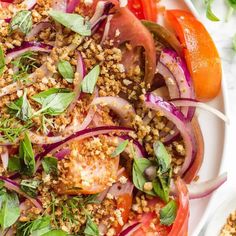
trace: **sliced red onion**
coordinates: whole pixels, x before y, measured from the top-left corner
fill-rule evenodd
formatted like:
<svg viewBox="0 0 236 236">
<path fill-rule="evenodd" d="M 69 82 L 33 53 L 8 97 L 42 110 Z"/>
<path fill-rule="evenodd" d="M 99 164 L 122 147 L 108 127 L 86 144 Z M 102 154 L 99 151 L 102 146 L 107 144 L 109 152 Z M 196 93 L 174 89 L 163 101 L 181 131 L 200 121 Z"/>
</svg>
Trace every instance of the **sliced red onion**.
<svg viewBox="0 0 236 236">
<path fill-rule="evenodd" d="M 145 103 L 147 107 L 156 111 L 159 111 L 163 113 L 166 118 L 175 124 L 179 131 L 183 139 L 185 146 L 186 153 L 184 162 L 181 169 L 179 173 L 181 177 L 189 167 L 192 161 L 194 154 L 194 146 L 193 133 L 191 129 L 191 125 L 189 121 L 188 121 L 180 110 L 172 104 L 163 100 L 161 97 L 156 96 L 151 93 L 150 93 L 145 96 Z"/>
<path fill-rule="evenodd" d="M 115 182 L 117 183 L 113 184 L 111 188 L 109 189 L 108 194 L 110 194 L 114 197 L 116 198 L 125 194 L 133 195 L 132 194 L 134 187 L 134 186 L 128 179 L 127 182 L 124 184 L 119 183 L 121 182 Z"/>
<path fill-rule="evenodd" d="M 100 43 L 101 44 L 105 43 L 104 42 L 108 37 L 109 32 L 110 28 L 110 24 L 113 17 L 113 15 L 109 15 L 107 18 L 106 24 L 104 30 L 103 36 Z"/>
<path fill-rule="evenodd" d="M 43 31 L 45 29 L 53 27 L 51 26 L 53 25 L 49 22 L 41 22 L 37 24 L 36 24 L 28 34 L 27 34 L 25 39 L 28 41 L 39 34 L 39 32 Z"/>
<path fill-rule="evenodd" d="M 197 199 L 205 197 L 209 195 L 219 188 L 219 187 L 227 181 L 227 173 L 223 173 L 223 174 L 215 178 L 204 182 L 198 183 L 194 183 L 187 185 L 188 190 L 190 199 Z M 171 194 L 176 195 L 177 195 L 177 191 L 175 186 L 172 182 L 171 185 Z"/>
<path fill-rule="evenodd" d="M 27 9 L 29 10 L 33 9 L 36 4 L 37 4 L 37 0 L 25 0 L 20 4 L 26 6 Z"/>
<path fill-rule="evenodd" d="M 46 146 L 44 151 L 36 155 L 36 160 L 40 160 L 43 157 L 50 153 L 54 153 L 57 149 L 59 149 L 69 142 L 72 141 L 78 141 L 91 137 L 97 136 L 103 134 L 108 134 L 114 132 L 124 132 L 126 133 L 132 131 L 132 128 L 113 126 L 104 126 L 102 127 L 90 128 L 83 130 L 77 132 L 68 137 L 62 141 L 52 144 Z"/>
<path fill-rule="evenodd" d="M 122 227 L 124 228 L 119 234 L 119 236 L 133 236 L 131 235 L 143 225 L 139 222 L 137 222 L 130 225 L 126 225 L 128 226 Z"/>
<path fill-rule="evenodd" d="M 78 5 L 79 5 L 80 1 L 81 0 L 67 0 L 67 7 L 66 12 L 69 13 L 73 13 Z"/>
<path fill-rule="evenodd" d="M 60 11 L 65 13 L 67 10 L 67 0 L 53 0 L 52 5 L 52 9 L 55 10 Z"/>
<path fill-rule="evenodd" d="M 1 158 L 4 170 L 7 170 L 9 158 L 9 153 L 7 148 L 5 148 L 1 154 Z"/>
<path fill-rule="evenodd" d="M 119 116 L 121 117 L 123 126 L 124 125 L 130 125 L 132 121 L 132 117 L 135 113 L 135 112 L 131 104 L 127 101 L 126 100 L 119 97 L 113 97 L 109 96 L 107 97 L 99 97 L 95 98 L 91 104 L 92 105 L 96 105 L 107 106 L 112 110 Z"/>
<path fill-rule="evenodd" d="M 71 150 L 69 149 L 64 149 L 60 150 L 58 153 L 57 152 L 54 156 L 59 160 L 65 159 L 63 158 L 71 153 Z"/>
<path fill-rule="evenodd" d="M 185 107 L 197 107 L 205 110 L 215 115 L 221 119 L 225 122 L 229 124 L 229 118 L 223 114 L 223 113 L 216 109 L 206 104 L 193 99 L 183 98 L 179 99 L 174 99 L 168 100 L 176 106 Z"/>
<path fill-rule="evenodd" d="M 137 158 L 141 158 L 148 157 L 148 155 L 146 151 L 140 143 L 140 142 L 134 139 L 127 135 L 125 135 L 117 137 L 121 140 L 120 141 L 128 140 L 132 142 L 133 144 L 133 146 L 135 150 L 134 149 Z M 132 153 L 130 149 L 127 146 L 128 151 L 127 149 L 128 153 L 132 154 L 130 153 Z"/>
<path fill-rule="evenodd" d="M 7 65 L 12 59 L 16 58 L 22 54 L 28 51 L 45 52 L 49 52 L 51 51 L 53 47 L 50 45 L 39 42 L 23 42 L 21 46 L 13 48 L 13 49 L 7 51 L 6 60 Z"/>
<path fill-rule="evenodd" d="M 22 191 L 21 190 L 19 184 L 5 177 L 1 176 L 0 177 L 0 178 L 3 182 L 4 180 L 4 186 L 8 189 L 14 191 L 20 195 L 21 195 L 26 198 L 30 200 L 38 209 L 43 210 L 42 206 L 42 202 L 41 204 L 40 200 L 36 199 L 30 197 Z"/>
</svg>

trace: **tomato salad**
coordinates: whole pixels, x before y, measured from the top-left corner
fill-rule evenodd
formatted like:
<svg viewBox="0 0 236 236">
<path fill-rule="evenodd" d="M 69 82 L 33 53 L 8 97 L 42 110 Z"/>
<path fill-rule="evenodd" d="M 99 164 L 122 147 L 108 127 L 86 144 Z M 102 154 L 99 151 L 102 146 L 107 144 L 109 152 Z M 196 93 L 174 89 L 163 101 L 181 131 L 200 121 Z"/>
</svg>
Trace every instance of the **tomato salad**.
<svg viewBox="0 0 236 236">
<path fill-rule="evenodd" d="M 39 235 L 80 235 L 93 236 L 104 235 L 137 236 L 141 235 L 184 236 L 188 234 L 189 200 L 208 196 L 226 181 L 226 173 L 207 182 L 197 183 L 198 173 L 203 161 L 204 151 L 204 142 L 195 112 L 196 108 L 205 109 L 227 122 L 225 115 L 202 102 L 212 99 L 218 94 L 221 86 L 221 66 L 219 56 L 212 40 L 205 28 L 191 13 L 181 10 L 165 10 L 157 0 L 50 0 L 1 0 L 0 5 L 0 141 L 0 219 L 1 235 L 16 235 L 20 236 Z M 159 10 L 162 13 L 172 32 L 157 23 Z"/>
</svg>

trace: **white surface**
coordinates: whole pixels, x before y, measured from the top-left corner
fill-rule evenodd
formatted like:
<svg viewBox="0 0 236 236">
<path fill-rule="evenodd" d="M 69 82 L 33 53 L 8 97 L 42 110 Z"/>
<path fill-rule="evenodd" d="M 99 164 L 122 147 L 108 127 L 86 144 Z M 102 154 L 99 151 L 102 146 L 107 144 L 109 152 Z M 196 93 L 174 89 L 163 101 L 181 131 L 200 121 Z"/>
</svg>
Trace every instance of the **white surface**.
<svg viewBox="0 0 236 236">
<path fill-rule="evenodd" d="M 201 169 L 199 173 L 200 177 L 199 181 L 203 181 L 214 177 L 228 169 L 225 165 L 229 163 L 229 152 L 225 153 L 224 151 L 228 149 L 227 147 L 230 139 L 226 138 L 225 127 L 222 121 L 218 119 L 210 114 L 204 111 L 199 111 L 199 118 L 201 126 L 203 133 L 205 144 L 205 152 L 204 161 Z M 214 211 L 219 204 L 221 200 L 223 191 L 227 188 L 229 188 L 229 182 L 231 182 L 233 173 L 229 173 L 229 179 L 228 183 L 223 186 L 212 195 L 212 196 L 198 200 L 191 201 L 189 230 L 189 236 L 204 236 L 203 230 L 200 234 L 201 229 L 204 225 L 209 217 Z M 222 40 L 218 35 L 222 33 L 220 26 L 216 23 L 212 26 L 212 22 L 205 21 L 205 16 L 201 17 L 204 11 L 200 11 L 199 17 L 202 22 L 206 25 L 216 43 L 216 44 L 221 56 L 228 58 L 223 61 L 224 78 L 223 85 L 223 90 L 224 96 L 222 96 L 222 93 L 213 101 L 209 104 L 215 107 L 224 112 L 225 112 L 225 106 L 224 101 L 226 87 L 225 83 L 231 75 L 229 73 L 230 70 L 228 69 L 229 65 L 228 54 L 226 56 L 223 51 L 221 47 L 230 41 L 226 38 L 227 42 Z M 182 0 L 166 0 L 162 2 L 170 6 L 170 8 L 183 8 L 184 6 Z M 223 157 L 225 158 L 223 167 L 221 161 Z M 192 9 L 192 7 L 190 0 L 186 0 L 189 4 Z M 205 235 L 208 236 L 218 236 L 214 234 Z M 232 52 L 231 48 L 227 49 Z M 199 0 L 196 2 L 204 2 Z M 196 12 L 195 15 L 198 15 Z M 229 129 L 232 131 L 232 128 Z M 226 143 L 223 141 L 226 140 Z M 236 177 L 236 170 L 235 175 Z"/>
</svg>

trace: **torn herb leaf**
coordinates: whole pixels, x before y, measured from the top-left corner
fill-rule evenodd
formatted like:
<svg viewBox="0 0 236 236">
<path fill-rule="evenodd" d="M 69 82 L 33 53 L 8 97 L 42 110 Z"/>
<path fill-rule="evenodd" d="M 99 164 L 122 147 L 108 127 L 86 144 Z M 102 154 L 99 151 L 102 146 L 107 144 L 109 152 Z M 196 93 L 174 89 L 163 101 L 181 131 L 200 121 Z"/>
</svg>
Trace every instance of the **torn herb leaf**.
<svg viewBox="0 0 236 236">
<path fill-rule="evenodd" d="M 50 10 L 48 13 L 53 19 L 67 28 L 68 28 L 77 33 L 83 36 L 90 36 L 91 34 L 91 25 L 89 21 L 87 21 L 81 16 L 77 14 L 64 13 L 59 11 L 54 10 Z"/>
<path fill-rule="evenodd" d="M 73 83 L 74 76 L 74 72 L 72 67 L 70 63 L 68 61 L 62 60 L 60 62 L 59 60 L 58 66 L 57 64 L 58 70 L 59 72 L 66 81 L 70 83 Z"/>
<path fill-rule="evenodd" d="M 96 223 L 94 223 L 90 217 L 87 217 L 86 227 L 85 228 L 84 232 L 85 236 L 99 236 L 99 232 L 98 227 Z"/>
<path fill-rule="evenodd" d="M 17 12 L 15 16 L 12 19 L 10 23 L 10 28 L 12 31 L 18 29 L 23 33 L 26 34 L 30 32 L 32 28 L 32 15 L 31 11 L 27 10 L 22 10 L 18 12 Z"/>
<path fill-rule="evenodd" d="M 56 158 L 52 157 L 44 157 L 42 161 L 42 165 L 44 170 L 46 174 L 50 174 L 51 173 L 55 175 L 59 174 L 58 173 L 58 160 Z"/>
<path fill-rule="evenodd" d="M 172 200 L 160 210 L 160 221 L 162 225 L 166 225 L 169 226 L 173 224 L 175 220 L 177 212 L 177 205 L 175 201 L 173 200 Z"/>
<path fill-rule="evenodd" d="M 20 186 L 21 190 L 27 194 L 29 196 L 33 198 L 35 198 L 37 195 L 38 191 L 38 187 L 40 183 L 40 181 L 36 180 L 22 180 L 20 184 Z"/>
<path fill-rule="evenodd" d="M 114 151 L 111 155 L 111 157 L 115 157 L 122 153 L 126 148 L 129 142 L 129 140 L 124 140 L 126 141 L 121 142 Z"/>
<path fill-rule="evenodd" d="M 1 46 L 0 47 L 0 75 L 1 77 L 4 71 L 5 65 L 5 58 L 3 50 Z"/>
<path fill-rule="evenodd" d="M 22 170 L 21 169 L 20 157 L 19 159 L 19 157 L 13 156 L 14 157 L 10 157 L 8 162 L 8 166 L 7 168 L 9 172 L 13 172 Z"/>
</svg>

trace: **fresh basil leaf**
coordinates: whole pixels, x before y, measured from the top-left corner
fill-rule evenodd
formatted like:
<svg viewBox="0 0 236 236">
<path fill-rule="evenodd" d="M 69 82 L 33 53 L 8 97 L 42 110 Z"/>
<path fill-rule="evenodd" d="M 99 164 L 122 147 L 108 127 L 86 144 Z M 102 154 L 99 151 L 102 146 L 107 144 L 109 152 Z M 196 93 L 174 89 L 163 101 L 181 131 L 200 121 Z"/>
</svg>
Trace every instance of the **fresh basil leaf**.
<svg viewBox="0 0 236 236">
<path fill-rule="evenodd" d="M 233 7 L 231 8 L 236 9 L 236 0 L 227 0 L 228 3 L 230 7 Z"/>
<path fill-rule="evenodd" d="M 236 33 L 233 37 L 233 38 L 232 42 L 234 51 L 236 51 Z"/>
<path fill-rule="evenodd" d="M 43 216 L 33 221 L 29 221 L 25 223 L 18 223 L 17 228 L 16 235 L 19 236 L 41 236 L 50 231 L 51 231 L 50 223 L 50 219 L 51 220 L 49 216 Z"/>
<path fill-rule="evenodd" d="M 220 21 L 220 19 L 212 12 L 211 3 L 208 3 L 207 5 L 206 16 L 208 19 L 215 22 Z"/>
<path fill-rule="evenodd" d="M 30 176 L 34 174 L 35 172 L 35 159 L 33 150 L 31 142 L 27 133 L 25 133 L 25 136 L 23 140 L 21 142 L 20 140 L 19 152 L 19 156 L 21 161 L 22 169 L 23 173 Z"/>
<path fill-rule="evenodd" d="M 47 233 L 42 235 L 43 236 L 67 236 L 68 235 L 65 231 L 61 230 L 52 230 L 48 232 Z"/>
<path fill-rule="evenodd" d="M 66 81 L 70 83 L 73 83 L 74 76 L 74 72 L 72 67 L 70 63 L 68 61 L 62 60 L 60 62 L 59 60 L 58 66 L 57 64 L 58 70 L 59 72 Z"/>
<path fill-rule="evenodd" d="M 171 162 L 171 158 L 166 149 L 164 145 L 159 141 L 158 141 L 153 144 L 153 146 L 154 152 L 158 163 L 159 165 L 159 169 L 160 173 L 164 173 L 168 171 L 170 167 Z"/>
<path fill-rule="evenodd" d="M 37 195 L 38 191 L 38 187 L 40 183 L 40 181 L 36 180 L 22 180 L 20 184 L 20 186 L 21 190 L 27 194 L 29 196 L 33 198 L 35 198 Z"/>
<path fill-rule="evenodd" d="M 50 95 L 58 93 L 69 93 L 70 91 L 70 90 L 62 88 L 51 88 L 47 90 L 37 94 L 33 96 L 32 95 L 32 99 L 42 105 L 45 99 Z"/>
<path fill-rule="evenodd" d="M 8 171 L 11 172 L 20 171 L 21 169 L 21 167 L 20 158 L 18 157 L 13 156 L 15 157 L 10 157 L 8 163 Z"/>
<path fill-rule="evenodd" d="M 10 193 L 4 192 L 0 197 L 0 207 L 1 205 L 0 212 L 0 223 L 2 230 L 4 230 L 12 225 L 16 222 L 20 215 L 19 199 L 16 193 Z"/>
<path fill-rule="evenodd" d="M 160 175 L 152 182 L 153 184 L 153 189 L 155 194 L 161 198 L 164 202 L 168 202 L 169 201 L 170 183 L 172 173 L 172 169 L 168 169 L 170 170 L 166 173 L 162 175 Z"/>
<path fill-rule="evenodd" d="M 41 113 L 47 114 L 53 116 L 58 115 L 64 112 L 73 100 L 75 95 L 74 92 L 69 92 L 64 93 L 55 93 L 48 96 L 42 101 L 42 106 L 41 110 L 37 111 L 36 114 Z"/>
<path fill-rule="evenodd" d="M 111 157 L 115 157 L 122 153 L 125 149 L 127 146 L 129 142 L 129 140 L 126 140 L 124 141 L 117 146 L 117 147 L 111 155 Z"/>
<path fill-rule="evenodd" d="M 177 205 L 175 201 L 173 200 L 172 199 L 169 203 L 160 210 L 160 221 L 162 225 L 166 225 L 169 226 L 173 224 L 175 220 L 177 212 Z"/>
<path fill-rule="evenodd" d="M 5 66 L 5 58 L 3 50 L 1 46 L 0 47 L 0 76 L 2 76 Z"/>
<path fill-rule="evenodd" d="M 27 121 L 31 116 L 32 114 L 32 110 L 29 102 L 27 98 L 26 92 L 24 92 L 23 96 L 22 96 L 18 99 L 16 101 L 12 102 L 8 105 L 9 110 L 10 108 L 10 113 L 15 115 L 15 116 L 23 121 Z"/>
<path fill-rule="evenodd" d="M 100 66 L 98 65 L 96 65 L 84 78 L 81 84 L 82 92 L 87 93 L 93 94 L 91 93 L 93 93 L 99 76 L 100 72 Z"/>
<path fill-rule="evenodd" d="M 81 16 L 77 14 L 72 14 L 60 12 L 61 11 L 50 10 L 48 13 L 53 19 L 61 24 L 66 27 L 79 34 L 83 36 L 90 36 L 91 34 L 91 25 L 89 21 L 87 21 Z"/>
<path fill-rule="evenodd" d="M 51 173 L 55 175 L 59 174 L 58 173 L 58 160 L 56 158 L 52 157 L 44 157 L 42 161 L 42 165 L 44 170 L 46 174 L 50 174 Z"/>
<path fill-rule="evenodd" d="M 5 182 L 2 180 L 0 180 L 0 190 L 2 190 L 5 185 Z"/>
<path fill-rule="evenodd" d="M 149 160 L 145 158 L 134 158 L 133 168 L 132 173 L 133 178 L 133 182 L 136 188 L 142 191 L 143 192 L 145 192 L 150 195 L 155 196 L 156 194 L 152 191 L 145 191 L 144 189 L 144 185 L 147 181 L 144 175 L 144 173 L 145 169 L 152 165 L 152 162 Z"/>
<path fill-rule="evenodd" d="M 19 29 L 22 33 L 26 34 L 30 32 L 32 28 L 32 16 L 31 11 L 27 10 L 20 10 L 22 11 L 18 11 L 14 17 L 12 19 L 10 23 L 10 29 L 13 30 Z"/>
<path fill-rule="evenodd" d="M 88 217 L 86 224 L 85 230 L 84 231 L 84 235 L 87 236 L 99 236 L 99 233 L 98 226 L 92 221 L 90 217 Z"/>
</svg>

